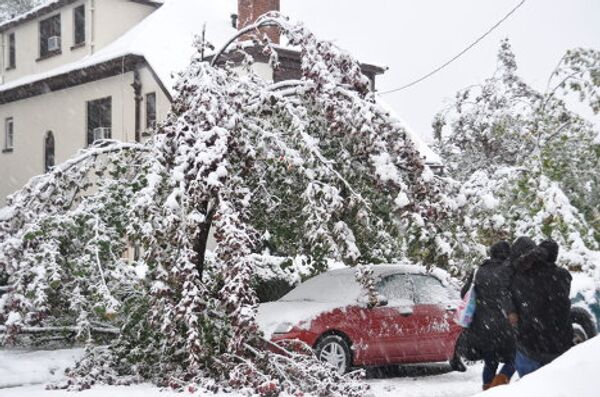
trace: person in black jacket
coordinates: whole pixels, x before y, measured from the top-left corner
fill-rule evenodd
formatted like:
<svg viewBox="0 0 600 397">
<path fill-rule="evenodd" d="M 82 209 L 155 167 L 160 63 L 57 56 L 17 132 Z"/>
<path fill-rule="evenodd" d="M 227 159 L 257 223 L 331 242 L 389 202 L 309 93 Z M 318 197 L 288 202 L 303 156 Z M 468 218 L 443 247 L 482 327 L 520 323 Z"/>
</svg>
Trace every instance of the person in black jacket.
<svg viewBox="0 0 600 397">
<path fill-rule="evenodd" d="M 534 249 L 520 256 L 514 263 L 516 270 L 511 287 L 512 299 L 515 311 L 510 315 L 516 319 L 517 337 L 516 367 L 521 378 L 550 362 L 570 348 L 572 344 L 572 328 L 570 322 L 570 301 L 569 297 L 571 280 L 571 276 L 568 271 L 557 266 L 558 245 L 554 241 L 546 240 Z"/>
<path fill-rule="evenodd" d="M 515 351 L 516 347 L 512 328 L 507 319 L 503 308 L 510 299 L 509 289 L 510 285 L 510 273 L 506 272 L 505 263 L 510 254 L 510 244 L 504 240 L 493 245 L 490 249 L 490 258 L 484 261 L 475 273 L 473 283 L 476 296 L 476 306 L 473 320 L 469 327 L 463 331 L 463 343 L 467 345 L 468 352 L 464 355 L 469 359 L 484 359 L 483 382 L 483 389 L 508 383 L 515 371 L 514 366 Z M 469 280 L 462 291 L 463 298 L 470 287 Z M 497 373 L 499 363 L 505 363 L 498 374 Z M 469 278 L 473 279 L 473 272 Z"/>
<path fill-rule="evenodd" d="M 522 256 L 528 253 L 536 248 L 536 243 L 530 238 L 526 236 L 520 236 L 513 242 L 509 259 L 504 265 L 506 278 L 508 279 L 509 289 L 509 297 L 512 299 L 507 299 L 502 302 L 504 313 L 506 313 L 510 324 L 514 327 L 516 327 L 518 319 L 516 313 L 516 308 L 513 302 L 510 287 L 512 284 L 513 278 L 517 271 L 517 260 Z"/>
</svg>

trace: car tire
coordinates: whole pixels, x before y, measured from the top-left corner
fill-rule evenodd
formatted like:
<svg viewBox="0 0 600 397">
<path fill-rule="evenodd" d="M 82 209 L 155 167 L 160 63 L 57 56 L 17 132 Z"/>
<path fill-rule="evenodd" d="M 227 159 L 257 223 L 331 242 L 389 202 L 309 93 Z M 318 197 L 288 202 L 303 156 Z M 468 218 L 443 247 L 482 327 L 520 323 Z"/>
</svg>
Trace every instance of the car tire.
<svg viewBox="0 0 600 397">
<path fill-rule="evenodd" d="M 584 309 L 579 308 L 575 308 L 571 310 L 571 322 L 573 326 L 574 339 L 573 340 L 574 344 L 580 343 L 597 335 L 597 332 L 593 321 L 589 313 Z"/>
<path fill-rule="evenodd" d="M 467 368 L 465 364 L 466 360 L 461 353 L 465 351 L 465 347 L 466 341 L 464 333 L 461 333 L 457 339 L 454 350 L 454 353 L 452 357 L 449 361 L 450 368 L 454 371 L 461 372 L 466 372 Z"/>
<path fill-rule="evenodd" d="M 584 330 L 579 324 L 575 323 L 572 324 L 573 330 L 573 345 L 577 345 L 584 342 L 588 339 L 587 333 Z"/>
<path fill-rule="evenodd" d="M 462 372 L 466 372 L 467 368 L 463 360 L 463 359 L 457 351 L 455 351 L 454 356 L 450 359 L 449 363 L 450 367 L 453 371 Z"/>
<path fill-rule="evenodd" d="M 335 367 L 340 374 L 344 374 L 350 369 L 352 362 L 351 350 L 347 341 L 342 337 L 338 335 L 329 335 L 322 338 L 316 345 L 315 352 L 318 359 L 324 362 L 327 362 Z"/>
</svg>

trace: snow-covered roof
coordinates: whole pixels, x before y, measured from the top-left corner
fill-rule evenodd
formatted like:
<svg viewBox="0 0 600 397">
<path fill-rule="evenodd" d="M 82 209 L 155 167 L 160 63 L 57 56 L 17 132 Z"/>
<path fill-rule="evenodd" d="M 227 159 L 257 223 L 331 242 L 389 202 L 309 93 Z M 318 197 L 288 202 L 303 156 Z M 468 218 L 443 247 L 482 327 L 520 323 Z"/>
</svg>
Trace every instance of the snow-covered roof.
<svg viewBox="0 0 600 397">
<path fill-rule="evenodd" d="M 136 55 L 143 56 L 167 90 L 172 93 L 175 78 L 174 73 L 184 70 L 189 63 L 194 50 L 193 45 L 193 38 L 201 33 L 205 23 L 207 40 L 218 45 L 233 36 L 236 32 L 231 23 L 230 14 L 236 10 L 236 0 L 220 0 L 216 2 L 212 0 L 166 0 L 162 6 L 114 42 L 95 53 L 72 63 L 58 67 L 49 71 L 23 77 L 0 85 L 0 91 L 4 91 L 95 65 L 128 55 Z"/>
<path fill-rule="evenodd" d="M 438 154 L 434 152 L 418 133 L 411 128 L 397 113 L 389 104 L 379 97 L 377 103 L 394 118 L 398 121 L 423 157 L 428 165 L 439 166 L 443 165 L 442 159 Z"/>
<path fill-rule="evenodd" d="M 26 76 L 0 85 L 0 93 L 6 91 L 97 65 L 129 55 L 143 56 L 167 91 L 172 95 L 177 72 L 184 70 L 188 65 L 194 52 L 193 39 L 202 33 L 203 26 L 206 26 L 206 39 L 218 48 L 236 33 L 231 23 L 231 14 L 237 12 L 237 0 L 150 0 L 156 3 L 163 3 L 163 5 L 115 41 L 102 49 L 77 61 L 40 73 Z M 379 104 L 392 114 L 404 128 L 428 164 L 433 165 L 442 165 L 441 159 L 396 113 L 390 106 L 380 100 Z M 4 25 L 39 14 L 45 9 L 62 4 L 70 0 L 50 0 L 48 3 L 1 25 L 0 30 Z"/>
</svg>

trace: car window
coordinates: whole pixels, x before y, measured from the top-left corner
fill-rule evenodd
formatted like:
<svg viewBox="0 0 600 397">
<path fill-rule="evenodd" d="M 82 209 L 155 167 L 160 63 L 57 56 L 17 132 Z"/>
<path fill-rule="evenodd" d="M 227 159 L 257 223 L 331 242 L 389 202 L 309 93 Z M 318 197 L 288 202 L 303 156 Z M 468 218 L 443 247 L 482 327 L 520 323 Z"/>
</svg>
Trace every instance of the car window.
<svg viewBox="0 0 600 397">
<path fill-rule="evenodd" d="M 382 295 L 386 297 L 390 306 L 401 304 L 405 304 L 408 302 L 412 301 L 412 291 L 411 282 L 406 275 L 400 275 L 393 275 L 383 278 L 377 285 L 377 291 Z"/>
<path fill-rule="evenodd" d="M 421 275 L 412 275 L 411 277 L 414 282 L 416 293 L 416 303 L 425 304 L 431 304 L 446 303 L 451 299 L 450 294 L 447 288 L 443 286 L 441 282 L 433 276 Z"/>
</svg>

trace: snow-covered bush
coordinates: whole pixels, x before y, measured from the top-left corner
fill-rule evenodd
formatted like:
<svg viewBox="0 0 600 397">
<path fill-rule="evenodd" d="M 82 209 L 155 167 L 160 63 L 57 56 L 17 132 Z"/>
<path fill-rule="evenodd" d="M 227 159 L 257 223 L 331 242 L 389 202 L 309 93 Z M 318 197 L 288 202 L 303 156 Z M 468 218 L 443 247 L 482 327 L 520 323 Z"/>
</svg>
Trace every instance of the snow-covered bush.
<svg viewBox="0 0 600 397">
<path fill-rule="evenodd" d="M 244 55 L 241 65 L 228 62 L 228 51 L 244 52 L 241 47 L 215 53 L 211 65 L 197 55 L 180 78 L 171 113 L 152 139 L 144 144 L 105 143 L 82 152 L 80 156 L 36 179 L 11 198 L 0 222 L 0 270 L 7 271 L 12 290 L 0 300 L 0 316 L 8 320 L 8 341 L 27 328 L 72 327 L 84 339 L 117 326 L 121 333 L 107 349 L 92 349 L 71 373 L 72 379 L 67 386 L 85 388 L 96 382 L 118 383 L 145 380 L 180 389 L 191 387 L 247 389 L 265 395 L 309 392 L 319 395 L 361 396 L 365 387 L 348 377 L 342 377 L 312 356 L 274 355 L 268 351 L 255 322 L 257 298 L 251 284 L 257 273 L 293 279 L 322 270 L 329 259 L 351 263 L 388 261 L 404 256 L 430 263 L 445 259 L 447 252 L 440 252 L 439 222 L 447 213 L 439 179 L 427 168 L 399 122 L 378 106 L 357 61 L 330 43 L 318 40 L 302 26 L 270 13 L 239 34 L 251 32 L 259 26 L 275 24 L 302 53 L 302 79 L 273 84 L 252 73 L 250 56 Z M 136 246 L 141 255 L 133 261 L 121 260 L 129 246 Z M 266 41 L 263 50 L 271 55 L 272 66 L 277 67 L 277 51 Z M 207 241 L 212 232 L 217 243 L 213 253 L 207 256 Z M 277 264 L 272 255 L 289 258 Z"/>
</svg>

